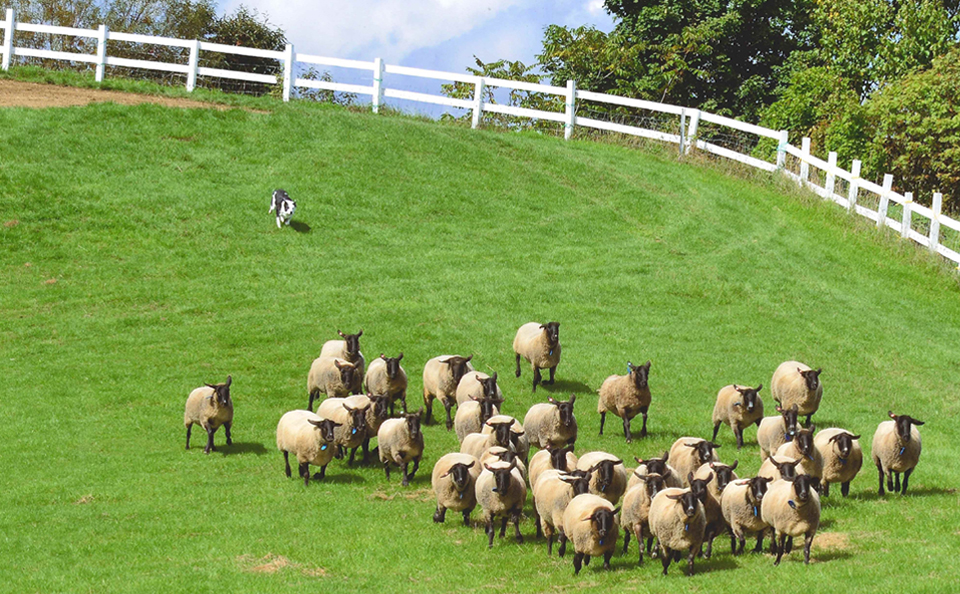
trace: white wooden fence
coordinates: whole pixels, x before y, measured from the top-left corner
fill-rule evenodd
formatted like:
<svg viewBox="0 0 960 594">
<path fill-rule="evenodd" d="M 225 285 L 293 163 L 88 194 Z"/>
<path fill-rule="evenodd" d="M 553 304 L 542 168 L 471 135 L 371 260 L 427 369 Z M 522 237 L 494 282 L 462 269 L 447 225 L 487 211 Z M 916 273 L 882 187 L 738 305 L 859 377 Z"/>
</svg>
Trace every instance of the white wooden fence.
<svg viewBox="0 0 960 594">
<path fill-rule="evenodd" d="M 565 139 L 569 139 L 577 126 L 646 138 L 676 144 L 681 151 L 689 153 L 694 148 L 771 172 L 780 171 L 817 194 L 877 223 L 878 227 L 886 226 L 960 265 L 960 253 L 940 243 L 940 226 L 960 232 L 960 222 L 941 214 L 942 194 L 934 193 L 932 209 L 914 202 L 911 193 L 900 194 L 892 190 L 893 176 L 888 174 L 881 185 L 859 178 L 861 163 L 855 160 L 849 172 L 836 165 L 837 153 L 831 152 L 826 162 L 810 154 L 810 138 L 802 138 L 801 149 L 789 144 L 787 131 L 777 131 L 695 109 L 577 89 L 573 80 L 564 87 L 385 64 L 379 57 L 371 62 L 324 57 L 297 53 L 290 43 L 283 52 L 110 31 L 102 24 L 97 30 L 16 22 L 14 9 L 7 9 L 5 19 L 0 25 L 3 31 L 2 69 L 8 69 L 16 55 L 94 64 L 96 81 L 103 81 L 107 66 L 174 72 L 186 75 L 186 89 L 193 92 L 198 77 L 211 77 L 270 84 L 282 84 L 282 100 L 288 101 L 297 88 L 326 90 L 370 96 L 373 112 L 377 113 L 385 97 L 472 110 L 472 127 L 477 128 L 485 112 L 563 123 Z M 676 134 L 623 124 L 577 116 L 577 106 L 592 102 L 640 109 L 676 117 Z M 708 142 L 697 135 L 701 121 L 778 142 L 776 161 L 770 162 Z M 190 50 L 186 65 L 108 56 L 108 40 L 179 47 Z M 474 86 L 474 97 L 470 100 L 384 87 L 384 74 L 466 83 Z M 96 53 L 80 53 L 16 47 L 14 43 L 15 31 L 93 38 L 97 39 Z M 564 111 L 545 111 L 486 102 L 483 98 L 486 87 L 513 89 L 564 97 Z M 281 76 L 199 67 L 200 51 L 275 59 Z M 348 84 L 301 78 L 296 75 L 298 63 L 369 71 L 371 85 Z M 861 191 L 877 196 L 877 210 L 871 209 L 858 201 Z M 786 169 L 787 154 L 799 160 L 799 174 Z M 822 171 L 825 178 L 822 186 L 811 180 L 810 167 Z M 837 178 L 847 181 L 848 191 L 846 197 L 835 192 Z M 891 201 L 902 209 L 900 221 L 888 216 Z M 914 215 L 928 231 L 923 234 L 914 229 Z"/>
</svg>

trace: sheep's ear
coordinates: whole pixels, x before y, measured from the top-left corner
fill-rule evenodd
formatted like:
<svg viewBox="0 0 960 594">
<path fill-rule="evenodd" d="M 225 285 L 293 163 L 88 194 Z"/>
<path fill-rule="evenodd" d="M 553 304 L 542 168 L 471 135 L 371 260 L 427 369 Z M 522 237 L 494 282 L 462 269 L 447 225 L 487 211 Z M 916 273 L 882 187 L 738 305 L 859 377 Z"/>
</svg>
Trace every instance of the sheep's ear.
<svg viewBox="0 0 960 594">
<path fill-rule="evenodd" d="M 576 395 L 572 393 L 569 402 L 570 405 L 574 404 L 576 397 Z"/>
<path fill-rule="evenodd" d="M 383 353 L 382 352 L 379 356 L 379 358 L 386 360 L 385 354 Z"/>
<path fill-rule="evenodd" d="M 831 436 L 828 440 L 828 443 L 837 441 L 842 435 L 845 435 L 842 433 Z"/>
<path fill-rule="evenodd" d="M 914 425 L 924 425 L 924 421 L 920 421 L 911 417 L 911 423 Z"/>
<path fill-rule="evenodd" d="M 363 331 L 364 330 L 360 329 L 356 336 L 357 336 L 357 338 L 361 337 L 363 333 Z"/>
<path fill-rule="evenodd" d="M 669 456 L 669 451 L 667 450 L 664 451 L 663 460 L 665 464 L 668 460 Z"/>
<path fill-rule="evenodd" d="M 397 358 L 397 360 L 398 362 L 403 359 L 404 355 L 403 352 L 400 352 Z"/>
<path fill-rule="evenodd" d="M 225 386 L 228 387 L 231 385 L 232 381 L 232 376 L 230 375 L 227 376 L 227 382 L 226 380 Z"/>
<path fill-rule="evenodd" d="M 709 442 L 711 445 L 713 449 L 718 449 L 722 446 L 720 444 L 712 443 L 714 442 Z"/>
<path fill-rule="evenodd" d="M 897 419 L 897 415 L 895 415 L 892 411 L 888 411 L 888 414 L 889 418 L 896 420 Z"/>
<path fill-rule="evenodd" d="M 345 409 L 349 412 L 354 412 L 355 409 L 350 407 L 348 404 L 344 403 L 342 405 L 344 409 Z"/>
<path fill-rule="evenodd" d="M 619 507 L 618 507 L 614 509 L 612 513 L 615 515 L 620 512 L 621 508 Z"/>
<path fill-rule="evenodd" d="M 695 448 L 699 445 L 696 443 L 684 443 L 683 445 L 690 448 Z"/>
<path fill-rule="evenodd" d="M 736 391 L 741 392 L 742 392 L 741 388 L 737 384 L 733 384 L 733 387 Z"/>
<path fill-rule="evenodd" d="M 477 382 L 482 384 L 483 382 L 483 380 L 477 375 L 478 376 L 474 376 L 474 378 Z"/>
<path fill-rule="evenodd" d="M 738 464 L 738 458 L 730 467 L 731 470 L 735 470 L 737 468 Z"/>
<path fill-rule="evenodd" d="M 758 385 L 755 391 L 758 392 L 762 391 L 763 385 L 762 383 Z"/>
<path fill-rule="evenodd" d="M 822 372 L 822 368 L 818 368 L 816 371 L 816 374 L 819 378 L 819 376 Z"/>
<path fill-rule="evenodd" d="M 803 374 L 804 369 L 803 371 L 802 369 L 798 367 L 797 370 L 797 371 L 799 374 Z"/>
<path fill-rule="evenodd" d="M 216 390 L 217 386 L 215 385 L 209 384 L 205 384 L 205 386 L 210 388 Z"/>
<path fill-rule="evenodd" d="M 496 383 L 497 377 L 497 372 L 493 372 L 495 373 L 491 376 L 491 380 L 492 378 L 495 384 Z"/>
<path fill-rule="evenodd" d="M 316 427 L 322 427 L 324 420 L 318 421 L 312 419 L 308 419 L 308 423 Z"/>
<path fill-rule="evenodd" d="M 684 495 L 680 494 L 675 495 L 671 494 L 664 494 L 667 498 L 675 501 L 679 501 L 682 497 Z"/>
<path fill-rule="evenodd" d="M 693 480 L 694 480 L 694 476 L 693 472 L 689 472 L 687 477 L 688 481 L 687 482 L 692 484 Z"/>
<path fill-rule="evenodd" d="M 781 413 L 785 412 L 784 411 L 779 404 L 775 406 L 775 408 L 776 412 Z"/>
<path fill-rule="evenodd" d="M 854 440 L 858 440 L 860 439 L 861 435 L 851 435 L 851 438 Z"/>
<path fill-rule="evenodd" d="M 494 469 L 487 464 L 485 462 L 483 465 L 484 469 L 490 472 L 495 472 L 495 469 Z"/>
<path fill-rule="evenodd" d="M 450 475 L 451 471 L 452 473 L 452 467 L 451 469 L 445 472 L 438 477 L 441 478 L 445 478 Z"/>
<path fill-rule="evenodd" d="M 473 355 L 471 355 L 465 358 L 464 363 L 468 362 L 472 359 Z"/>
<path fill-rule="evenodd" d="M 799 409 L 797 404 L 795 404 L 791 407 L 790 411 L 793 412 L 799 412 Z"/>
<path fill-rule="evenodd" d="M 648 369 L 646 370 L 649 370 L 651 366 L 651 360 L 649 360 L 642 366 Z"/>
<path fill-rule="evenodd" d="M 469 464 L 465 465 L 465 468 L 469 469 L 475 466 L 476 462 L 476 460 L 472 461 Z"/>
<path fill-rule="evenodd" d="M 623 460 L 622 459 L 618 459 L 614 461 L 614 465 L 621 465 L 623 464 Z"/>
<path fill-rule="evenodd" d="M 628 373 L 632 372 L 634 369 L 632 362 L 628 361 L 627 364 Z"/>
<path fill-rule="evenodd" d="M 808 432 L 813 433 L 816 429 L 816 425 L 811 425 L 807 430 Z"/>
<path fill-rule="evenodd" d="M 340 337 L 345 338 L 345 334 L 341 331 L 338 328 L 337 333 Z"/>
<path fill-rule="evenodd" d="M 643 464 L 645 464 L 644 460 L 640 458 L 635 456 L 634 459 L 638 464 L 638 465 Z"/>
<path fill-rule="evenodd" d="M 709 473 L 706 479 L 704 479 L 705 483 L 709 483 L 715 476 L 713 472 Z"/>
<path fill-rule="evenodd" d="M 340 364 L 339 360 L 337 360 L 335 359 L 334 363 L 336 368 L 339 370 L 340 368 L 341 370 L 343 366 Z"/>
</svg>

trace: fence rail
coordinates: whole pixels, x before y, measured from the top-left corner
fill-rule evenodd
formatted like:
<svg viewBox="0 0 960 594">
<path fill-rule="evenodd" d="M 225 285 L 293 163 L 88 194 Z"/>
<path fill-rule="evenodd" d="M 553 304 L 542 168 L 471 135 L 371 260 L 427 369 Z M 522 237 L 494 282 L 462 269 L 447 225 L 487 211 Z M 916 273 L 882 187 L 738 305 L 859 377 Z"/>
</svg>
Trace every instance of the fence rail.
<svg viewBox="0 0 960 594">
<path fill-rule="evenodd" d="M 565 87 L 384 64 L 380 58 L 369 62 L 297 53 L 290 43 L 283 52 L 205 42 L 109 31 L 102 24 L 97 30 L 29 23 L 17 23 L 14 9 L 6 9 L 5 21 L 0 22 L 4 40 L 0 46 L 0 66 L 7 71 L 16 56 L 95 64 L 97 81 L 103 80 L 107 66 L 162 71 L 187 74 L 186 89 L 193 92 L 198 77 L 213 77 L 282 86 L 282 97 L 285 102 L 300 89 L 317 89 L 371 96 L 372 110 L 377 113 L 385 97 L 446 106 L 472 111 L 472 126 L 478 127 L 485 112 L 560 123 L 568 140 L 577 126 L 676 144 L 683 154 L 696 149 L 769 172 L 780 172 L 818 195 L 876 223 L 878 227 L 887 227 L 960 265 L 960 253 L 942 244 L 940 236 L 941 227 L 960 233 L 960 222 L 942 214 L 942 194 L 934 193 L 931 208 L 915 203 L 911 193 L 900 194 L 892 190 L 893 175 L 885 175 L 882 185 L 859 177 L 861 162 L 854 160 L 850 172 L 836 165 L 837 153 L 830 152 L 826 161 L 811 154 L 809 138 L 803 138 L 799 147 L 789 144 L 787 131 L 779 131 L 695 109 L 577 89 L 574 81 L 568 81 Z M 671 132 L 575 115 L 578 103 L 588 102 L 648 111 L 678 121 L 668 124 Z M 776 163 L 717 144 L 707 135 L 699 134 L 702 122 L 755 137 L 778 140 Z M 475 86 L 472 100 L 384 87 L 384 74 L 464 83 Z M 97 41 L 96 53 L 69 52 L 14 46 L 14 36 L 16 31 L 93 38 Z M 115 41 L 178 47 L 190 50 L 185 64 L 108 56 L 108 41 Z M 549 111 L 499 104 L 483 100 L 487 87 L 514 89 L 564 98 L 564 111 Z M 276 60 L 277 75 L 199 67 L 199 52 L 213 52 Z M 372 80 L 370 86 L 296 77 L 298 64 L 336 67 L 370 72 Z M 786 166 L 788 155 L 798 162 L 797 173 Z M 891 203 L 900 210 L 900 218 L 889 217 Z M 837 192 L 837 179 L 847 186 L 846 194 Z M 919 218 L 923 234 L 915 228 L 915 217 Z M 863 202 L 877 203 L 875 210 L 860 201 L 863 192 Z M 810 177 L 823 177 L 822 186 Z"/>
</svg>

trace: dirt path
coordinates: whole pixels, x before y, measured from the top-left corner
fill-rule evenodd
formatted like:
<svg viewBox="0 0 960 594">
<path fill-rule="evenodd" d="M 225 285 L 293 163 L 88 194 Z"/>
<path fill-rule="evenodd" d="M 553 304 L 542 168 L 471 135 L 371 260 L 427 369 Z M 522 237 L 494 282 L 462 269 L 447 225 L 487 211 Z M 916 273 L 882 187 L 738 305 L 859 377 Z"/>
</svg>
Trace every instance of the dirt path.
<svg viewBox="0 0 960 594">
<path fill-rule="evenodd" d="M 170 107 L 191 108 L 202 108 L 224 110 L 231 109 L 230 106 L 202 102 L 179 98 L 172 98 L 106 90 L 80 88 L 7 80 L 0 80 L 0 107 L 25 107 L 38 108 L 80 106 L 100 102 L 112 102 L 124 105 L 132 105 L 144 103 L 151 103 Z"/>
</svg>

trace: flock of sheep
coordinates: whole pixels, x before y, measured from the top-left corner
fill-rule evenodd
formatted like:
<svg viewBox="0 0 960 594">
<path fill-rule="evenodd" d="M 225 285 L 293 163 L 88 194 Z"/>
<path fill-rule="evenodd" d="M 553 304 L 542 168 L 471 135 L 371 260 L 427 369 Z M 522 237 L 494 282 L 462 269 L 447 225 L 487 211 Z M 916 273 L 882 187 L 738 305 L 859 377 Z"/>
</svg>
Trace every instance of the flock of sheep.
<svg viewBox="0 0 960 594">
<path fill-rule="evenodd" d="M 321 468 L 312 478 L 321 481 L 332 458 L 348 456 L 351 465 L 359 447 L 366 462 L 371 437 L 377 437 L 377 453 L 388 480 L 392 465 L 401 468 L 405 487 L 417 472 L 425 449 L 421 423 L 432 423 L 432 402 L 438 399 L 446 411 L 446 429 L 455 429 L 461 448 L 438 458 L 432 470 L 432 485 L 437 501 L 434 522 L 444 522 L 447 509 L 461 514 L 468 526 L 472 511 L 479 505 L 491 548 L 499 519 L 501 539 L 512 520 L 517 542 L 523 541 L 519 526 L 529 487 L 533 500 L 537 536 L 545 536 L 549 555 L 557 536 L 560 557 L 572 542 L 576 574 L 593 557 L 602 556 L 608 568 L 622 528 L 626 555 L 631 536 L 636 537 L 641 565 L 644 551 L 662 561 L 663 572 L 687 550 L 688 572 L 692 574 L 695 556 L 711 557 L 714 538 L 725 532 L 730 535 L 732 554 L 742 554 L 747 534 L 757 534 L 756 552 L 762 552 L 764 536 L 769 533 L 776 566 L 792 548 L 794 537 L 804 537 L 804 561 L 809 562 L 811 544 L 820 522 L 820 495 L 828 496 L 830 483 L 839 483 L 845 497 L 864 460 L 858 435 L 836 427 L 816 432 L 810 423 L 823 395 L 820 372 L 794 360 L 782 363 L 774 373 L 770 387 L 778 415 L 765 417 L 759 387 L 732 385 L 720 389 L 713 411 L 713 438 L 681 437 L 661 457 L 635 458 L 638 466 L 629 470 L 617 456 L 604 452 L 573 453 L 578 431 L 573 409 L 577 397 L 532 405 L 521 422 L 498 411 L 505 400 L 496 378 L 473 369 L 470 356 L 444 355 L 428 360 L 423 371 L 423 408 L 412 414 L 406 404 L 407 375 L 400 363 L 403 353 L 392 359 L 382 354 L 367 365 L 358 345 L 362 332 L 326 342 L 308 374 L 308 408 L 284 413 L 277 427 L 277 447 L 284 454 L 286 476 L 291 477 L 289 454 L 295 454 L 305 486 L 310 482 L 310 464 Z M 904 494 L 920 455 L 919 419 L 888 413 L 891 420 L 880 423 L 873 438 L 872 458 L 878 470 L 880 496 L 886 488 Z M 626 442 L 632 441 L 631 420 L 639 414 L 644 418 L 640 436 L 645 436 L 650 399 L 650 361 L 638 366 L 628 363 L 628 374 L 608 376 L 599 390 L 600 435 L 608 412 L 621 418 Z M 532 365 L 534 393 L 539 383 L 552 383 L 560 360 L 559 323 L 528 323 L 519 328 L 513 346 L 520 378 L 522 357 Z M 197 388 L 190 393 L 185 408 L 186 448 L 193 423 L 207 430 L 206 453 L 214 449 L 214 434 L 222 424 L 229 446 L 233 411 L 229 375 L 225 383 Z M 763 463 L 755 478 L 738 478 L 737 465 L 720 463 L 715 442 L 721 423 L 730 426 L 741 449 L 744 429 L 755 424 Z M 397 400 L 404 410 L 393 419 Z M 314 414 L 313 403 L 326 395 Z M 549 380 L 542 379 L 541 370 L 549 370 Z M 797 423 L 806 414 L 806 429 Z M 530 458 L 530 446 L 539 450 Z"/>
</svg>

